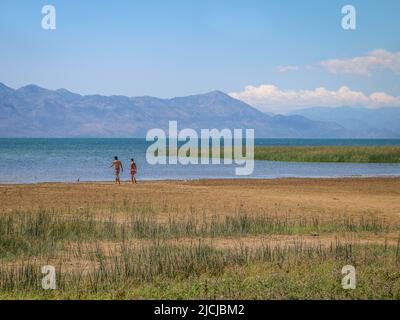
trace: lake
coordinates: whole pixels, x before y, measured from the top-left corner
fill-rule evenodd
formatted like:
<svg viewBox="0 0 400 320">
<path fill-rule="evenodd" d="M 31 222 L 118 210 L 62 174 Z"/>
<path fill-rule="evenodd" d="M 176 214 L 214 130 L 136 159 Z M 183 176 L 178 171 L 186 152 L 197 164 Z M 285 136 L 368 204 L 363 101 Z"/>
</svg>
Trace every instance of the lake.
<svg viewBox="0 0 400 320">
<path fill-rule="evenodd" d="M 124 181 L 129 179 L 129 161 L 132 156 L 136 160 L 138 167 L 137 179 L 142 180 L 219 178 L 238 178 L 235 174 L 236 165 L 148 165 L 145 156 L 146 150 L 149 143 L 142 139 L 74 139 L 0 138 L 0 183 L 7 183 L 60 182 L 89 181 L 98 181 L 113 180 L 114 176 L 113 169 L 109 168 L 114 156 L 118 155 L 126 168 L 121 177 Z M 370 176 L 400 176 L 400 164 L 336 163 L 303 163 L 256 161 L 253 175 L 244 178 L 312 177 Z M 256 139 L 255 145 L 392 145 L 400 145 L 400 139 L 296 139 Z"/>
</svg>

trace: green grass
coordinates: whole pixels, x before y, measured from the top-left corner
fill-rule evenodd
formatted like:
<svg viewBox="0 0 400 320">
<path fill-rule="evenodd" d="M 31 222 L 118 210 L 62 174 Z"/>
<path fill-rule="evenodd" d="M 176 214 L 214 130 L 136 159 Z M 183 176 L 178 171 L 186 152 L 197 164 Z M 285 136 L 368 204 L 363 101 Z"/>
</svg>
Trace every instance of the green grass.
<svg viewBox="0 0 400 320">
<path fill-rule="evenodd" d="M 150 246 L 140 248 L 124 247 L 120 256 L 106 258 L 98 251 L 95 256 L 99 266 L 85 274 L 77 272 L 64 272 L 61 265 L 57 266 L 57 281 L 58 289 L 54 291 L 45 291 L 41 289 L 40 283 L 42 276 L 38 265 L 33 262 L 26 262 L 11 270 L 0 269 L 0 298 L 33 298 L 63 299 L 67 298 L 114 299 L 135 299 L 139 298 L 158 299 L 349 299 L 400 299 L 400 259 L 398 246 L 356 245 L 336 243 L 329 247 L 309 246 L 299 243 L 293 246 L 270 247 L 266 246 L 255 249 L 245 247 L 229 250 L 218 250 L 199 243 L 188 246 L 173 246 L 154 243 Z M 357 269 L 357 290 L 347 291 L 341 288 L 341 268 L 349 263 Z"/>
<path fill-rule="evenodd" d="M 259 160 L 297 162 L 333 162 L 372 163 L 400 163 L 400 146 L 254 146 L 254 159 Z M 220 147 L 220 153 L 214 150 L 217 155 L 213 154 L 213 148 L 209 149 L 209 157 L 220 157 L 222 160 L 225 156 L 223 147 Z M 200 148 L 193 150 L 193 154 L 186 153 L 186 157 L 204 157 Z M 170 150 L 166 149 L 160 153 L 169 156 Z M 228 152 L 233 159 L 233 149 Z M 243 153 L 247 149 L 243 146 Z M 244 160 L 246 155 L 242 155 Z"/>
<path fill-rule="evenodd" d="M 378 233 L 382 235 L 400 230 L 400 225 L 368 215 L 358 218 L 343 215 L 324 219 L 292 215 L 282 216 L 272 215 L 265 212 L 247 212 L 243 207 L 231 216 L 206 216 L 194 212 L 188 218 L 177 214 L 180 208 L 173 208 L 166 203 L 160 208 L 148 206 L 132 207 L 126 202 L 119 206 L 114 204 L 100 214 L 88 209 L 70 210 L 49 210 L 4 212 L 0 216 L 0 299 L 242 299 L 400 299 L 400 244 L 356 244 L 337 240 L 323 246 L 316 241 L 313 245 L 299 240 L 277 244 L 260 243 L 252 246 L 247 245 L 245 236 L 274 235 L 305 235 L 316 232 L 321 234 L 361 233 L 369 235 Z M 357 272 L 358 290 L 346 291 L 341 288 L 341 268 L 347 264 L 355 265 Z M 41 288 L 41 265 L 55 265 L 57 273 L 57 291 L 46 291 Z M 198 239 L 219 238 L 235 241 L 235 246 L 219 248 Z M 158 214 L 166 210 L 171 216 L 163 222 L 157 220 Z M 112 216 L 119 212 L 119 221 Z"/>
<path fill-rule="evenodd" d="M 342 162 L 365 163 L 400 163 L 400 146 L 255 146 L 255 159 L 258 160 L 280 161 L 303 162 Z"/>
<path fill-rule="evenodd" d="M 65 214 L 61 211 L 48 211 L 42 210 L 30 212 L 16 212 L 0 214 L 0 261 L 6 259 L 10 260 L 19 257 L 51 256 L 71 242 L 114 241 L 125 241 L 131 239 L 163 240 L 185 238 L 207 238 L 224 237 L 239 238 L 245 236 L 276 235 L 297 235 L 355 232 L 386 233 L 400 230 L 400 225 L 389 223 L 382 218 L 370 217 L 355 218 L 344 215 L 322 220 L 318 217 L 290 216 L 278 216 L 265 213 L 248 213 L 243 209 L 231 216 L 217 216 L 193 215 L 189 218 L 176 218 L 172 211 L 168 220 L 164 222 L 159 222 L 154 214 L 142 213 L 125 208 L 129 212 L 124 220 L 116 221 L 112 214 L 101 218 L 87 211 L 79 210 L 72 214 Z"/>
</svg>

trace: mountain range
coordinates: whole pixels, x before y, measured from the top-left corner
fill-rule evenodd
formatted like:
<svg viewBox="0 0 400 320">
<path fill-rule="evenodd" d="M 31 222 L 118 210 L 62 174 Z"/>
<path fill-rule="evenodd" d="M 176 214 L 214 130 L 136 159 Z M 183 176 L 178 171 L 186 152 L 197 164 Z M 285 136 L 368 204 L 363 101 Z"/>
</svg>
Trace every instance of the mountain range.
<svg viewBox="0 0 400 320">
<path fill-rule="evenodd" d="M 338 107 L 334 108 L 320 107 L 315 107 L 298 110 L 292 114 L 300 115 L 312 120 L 334 122 L 348 129 L 355 136 L 365 138 L 374 138 L 381 137 L 385 138 L 396 137 L 400 137 L 400 108 L 390 107 L 392 108 L 385 107 L 387 108 L 372 109 L 361 107 Z"/>
<path fill-rule="evenodd" d="M 169 120 L 177 120 L 179 129 L 190 128 L 197 130 L 204 128 L 244 128 L 254 128 L 256 137 L 275 138 L 389 138 L 400 137 L 400 108 L 390 108 L 375 110 L 360 108 L 312 108 L 301 110 L 293 114 L 281 115 L 273 115 L 264 113 L 255 108 L 220 91 L 213 91 L 208 93 L 169 99 L 161 99 L 147 96 L 141 97 L 90 95 L 80 95 L 64 89 L 50 90 L 34 85 L 28 85 L 18 89 L 13 89 L 0 83 L 0 137 L 144 137 L 149 129 L 156 128 L 167 130 Z"/>
</svg>

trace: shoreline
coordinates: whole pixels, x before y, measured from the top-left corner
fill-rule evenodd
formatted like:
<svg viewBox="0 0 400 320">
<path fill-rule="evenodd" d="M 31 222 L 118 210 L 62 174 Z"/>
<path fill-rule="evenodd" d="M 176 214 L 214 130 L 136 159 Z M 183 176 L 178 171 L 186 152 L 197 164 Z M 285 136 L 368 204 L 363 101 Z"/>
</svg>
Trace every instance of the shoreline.
<svg viewBox="0 0 400 320">
<path fill-rule="evenodd" d="M 342 176 L 306 176 L 268 177 L 247 177 L 225 178 L 211 178 L 171 179 L 137 179 L 138 183 L 158 183 L 191 182 L 197 182 L 201 181 L 205 182 L 210 181 L 266 181 L 293 180 L 337 180 L 366 179 L 364 180 L 373 179 L 400 179 L 400 175 L 344 175 Z M 0 186 L 38 185 L 49 184 L 72 185 L 95 184 L 114 184 L 114 180 L 84 180 L 80 181 L 48 181 L 26 182 L 12 182 L 0 181 Z M 120 184 L 131 184 L 130 179 L 122 179 Z"/>
</svg>

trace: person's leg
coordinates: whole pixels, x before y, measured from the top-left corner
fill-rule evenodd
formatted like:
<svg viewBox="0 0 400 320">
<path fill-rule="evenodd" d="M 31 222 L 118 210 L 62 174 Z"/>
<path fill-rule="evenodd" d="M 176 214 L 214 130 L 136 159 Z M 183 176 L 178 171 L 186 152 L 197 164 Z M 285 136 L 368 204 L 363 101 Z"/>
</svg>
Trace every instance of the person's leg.
<svg viewBox="0 0 400 320">
<path fill-rule="evenodd" d="M 116 171 L 116 177 L 115 184 L 120 184 L 120 180 L 119 175 L 120 173 L 118 169 Z"/>
</svg>

